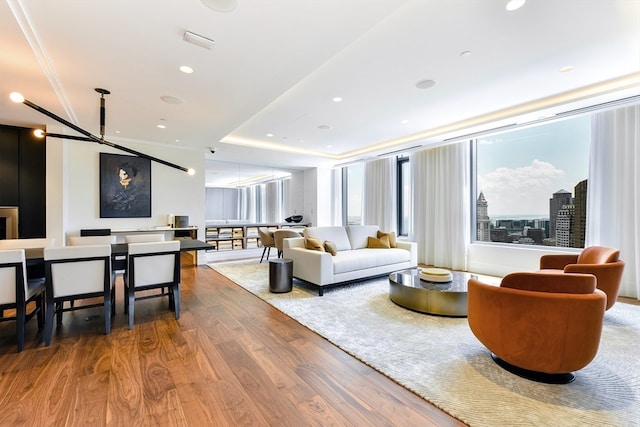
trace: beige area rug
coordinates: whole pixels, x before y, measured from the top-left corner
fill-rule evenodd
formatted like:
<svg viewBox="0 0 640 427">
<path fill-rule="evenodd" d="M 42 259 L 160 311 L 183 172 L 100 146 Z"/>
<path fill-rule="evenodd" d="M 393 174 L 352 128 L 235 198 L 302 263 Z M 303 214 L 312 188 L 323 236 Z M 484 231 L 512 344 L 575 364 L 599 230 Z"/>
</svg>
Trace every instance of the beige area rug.
<svg viewBox="0 0 640 427">
<path fill-rule="evenodd" d="M 326 291 L 324 297 L 318 297 L 315 290 L 305 288 L 296 282 L 291 293 L 275 294 L 268 292 L 268 264 L 253 262 L 210 264 L 212 268 L 330 341 L 342 349 L 416 393 L 458 419 L 473 426 L 640 426 L 640 306 L 617 304 L 606 313 L 605 324 L 598 354 L 592 363 L 576 373 L 576 381 L 565 385 L 547 385 L 526 380 L 504 371 L 493 362 L 489 353 L 472 334 L 465 318 L 447 318 L 416 313 L 397 306 L 388 298 L 388 279 L 380 278 Z"/>
</svg>

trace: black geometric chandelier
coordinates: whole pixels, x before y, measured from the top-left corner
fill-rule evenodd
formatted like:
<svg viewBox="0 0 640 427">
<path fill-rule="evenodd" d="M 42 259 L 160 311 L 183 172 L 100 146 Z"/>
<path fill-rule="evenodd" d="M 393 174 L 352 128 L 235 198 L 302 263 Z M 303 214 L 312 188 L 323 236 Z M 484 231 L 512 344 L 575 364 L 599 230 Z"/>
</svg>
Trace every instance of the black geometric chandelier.
<svg viewBox="0 0 640 427">
<path fill-rule="evenodd" d="M 10 98 L 13 102 L 22 103 L 35 110 L 76 131 L 85 136 L 79 136 L 51 133 L 40 130 L 36 130 L 36 136 L 41 137 L 45 136 L 66 139 L 93 142 L 109 146 L 116 149 L 130 153 L 137 156 L 186 172 L 191 176 L 196 172 L 191 168 L 186 168 L 175 164 L 108 141 L 104 139 L 105 121 L 105 104 L 104 95 L 110 94 L 110 91 L 100 88 L 96 88 L 95 91 L 101 94 L 100 103 L 100 137 L 96 136 L 74 124 L 39 106 L 26 99 L 20 93 L 14 92 L 10 94 Z"/>
</svg>

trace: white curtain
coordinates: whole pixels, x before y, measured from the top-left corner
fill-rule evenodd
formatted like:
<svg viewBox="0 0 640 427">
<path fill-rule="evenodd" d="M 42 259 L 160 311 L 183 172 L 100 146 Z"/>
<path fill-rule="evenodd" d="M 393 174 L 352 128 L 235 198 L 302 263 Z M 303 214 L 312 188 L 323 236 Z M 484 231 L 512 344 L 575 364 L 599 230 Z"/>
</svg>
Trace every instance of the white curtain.
<svg viewBox="0 0 640 427">
<path fill-rule="evenodd" d="M 256 211 L 256 189 L 255 185 L 250 187 L 239 188 L 240 193 L 239 204 L 240 219 L 253 223 L 257 222 Z"/>
<path fill-rule="evenodd" d="M 339 226 L 343 225 L 342 210 L 343 206 L 342 177 L 342 168 L 334 168 L 331 173 L 332 196 L 331 216 L 331 224 L 334 225 Z"/>
<path fill-rule="evenodd" d="M 364 175 L 363 210 L 362 214 L 363 218 L 363 224 L 368 225 L 377 225 L 381 230 L 397 232 L 397 163 L 395 157 L 390 157 L 367 162 L 364 169 Z"/>
<path fill-rule="evenodd" d="M 283 218 L 293 215 L 291 188 L 291 179 L 284 179 L 280 182 L 282 182 L 282 213 Z"/>
<path fill-rule="evenodd" d="M 266 183 L 265 198 L 265 221 L 268 223 L 273 223 L 282 222 L 284 218 L 282 214 L 282 202 L 281 181 L 275 181 Z"/>
<path fill-rule="evenodd" d="M 470 170 L 469 147 L 467 143 L 459 143 L 421 151 L 411 154 L 412 194 L 412 223 L 410 227 L 409 240 L 418 242 L 418 262 L 423 264 L 464 271 L 467 267 L 467 256 L 470 239 Z"/>
<path fill-rule="evenodd" d="M 587 212 L 587 228 L 585 246 L 596 245 L 615 247 L 620 249 L 620 258 L 625 261 L 625 269 L 619 295 L 640 299 L 640 273 L 638 266 L 640 259 L 640 105 L 623 108 L 596 113 L 592 119 L 592 140 L 588 181 Z"/>
</svg>

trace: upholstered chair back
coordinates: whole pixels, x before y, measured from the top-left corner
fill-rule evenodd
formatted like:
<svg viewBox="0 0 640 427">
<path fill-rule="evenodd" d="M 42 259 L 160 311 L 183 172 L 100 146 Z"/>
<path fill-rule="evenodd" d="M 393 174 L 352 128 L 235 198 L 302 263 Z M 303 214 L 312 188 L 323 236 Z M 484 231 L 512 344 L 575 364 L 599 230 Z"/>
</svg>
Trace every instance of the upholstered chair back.
<svg viewBox="0 0 640 427">
<path fill-rule="evenodd" d="M 25 260 L 25 253 L 24 249 L 18 249 L 14 250 L 0 250 L 0 305 L 16 303 L 16 280 L 20 274 L 17 269 L 22 271 L 21 283 L 24 288 L 25 295 L 27 295 L 27 288 Z"/>
<path fill-rule="evenodd" d="M 116 243 L 116 235 L 110 235 L 106 236 L 68 236 L 68 242 L 70 246 L 98 245 L 111 244 Z"/>
<path fill-rule="evenodd" d="M 165 235 L 160 233 L 155 234 L 145 234 L 125 235 L 125 243 L 135 243 L 156 242 L 160 242 L 165 241 Z"/>
<path fill-rule="evenodd" d="M 617 249 L 607 247 L 597 246 L 591 246 L 584 249 L 580 254 L 577 260 L 577 264 L 601 264 L 614 262 L 618 261 L 620 251 Z"/>
</svg>

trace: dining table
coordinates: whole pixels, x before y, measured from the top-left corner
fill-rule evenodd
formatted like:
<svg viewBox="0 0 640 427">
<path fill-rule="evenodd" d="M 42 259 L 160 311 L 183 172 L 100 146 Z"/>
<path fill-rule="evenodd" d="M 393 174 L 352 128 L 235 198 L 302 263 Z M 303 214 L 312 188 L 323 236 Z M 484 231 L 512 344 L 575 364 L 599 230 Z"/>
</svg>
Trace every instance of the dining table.
<svg viewBox="0 0 640 427">
<path fill-rule="evenodd" d="M 180 252 L 196 252 L 202 250 L 208 250 L 212 249 L 212 246 L 201 240 L 186 238 L 175 239 L 180 242 Z M 27 266 L 41 264 L 44 260 L 44 248 L 29 248 L 24 250 L 27 263 Z M 120 243 L 111 243 L 111 258 L 128 256 L 128 243 L 120 242 Z"/>
</svg>

